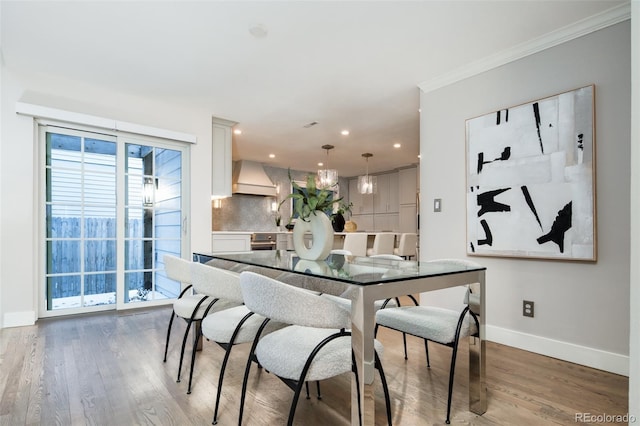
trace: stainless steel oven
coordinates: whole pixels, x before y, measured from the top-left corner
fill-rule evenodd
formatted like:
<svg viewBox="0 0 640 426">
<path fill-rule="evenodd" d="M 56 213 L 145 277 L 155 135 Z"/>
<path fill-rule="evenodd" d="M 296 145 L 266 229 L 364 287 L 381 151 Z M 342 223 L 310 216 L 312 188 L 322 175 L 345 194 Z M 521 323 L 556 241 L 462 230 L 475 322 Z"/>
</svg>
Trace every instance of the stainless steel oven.
<svg viewBox="0 0 640 426">
<path fill-rule="evenodd" d="M 250 247 L 252 251 L 259 250 L 276 250 L 276 241 L 277 237 L 275 233 L 267 233 L 257 232 L 252 234 L 251 239 Z"/>
</svg>

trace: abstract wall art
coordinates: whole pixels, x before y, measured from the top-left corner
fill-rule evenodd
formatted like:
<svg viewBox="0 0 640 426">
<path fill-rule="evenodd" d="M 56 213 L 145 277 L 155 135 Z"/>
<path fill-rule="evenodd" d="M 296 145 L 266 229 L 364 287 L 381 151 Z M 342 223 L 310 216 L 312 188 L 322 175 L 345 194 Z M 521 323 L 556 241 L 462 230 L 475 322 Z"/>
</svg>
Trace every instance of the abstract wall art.
<svg viewBox="0 0 640 426">
<path fill-rule="evenodd" d="M 571 91 L 466 120 L 467 198 L 467 251 L 469 255 L 525 257 L 590 261 L 596 261 L 595 173 L 594 84 Z"/>
</svg>

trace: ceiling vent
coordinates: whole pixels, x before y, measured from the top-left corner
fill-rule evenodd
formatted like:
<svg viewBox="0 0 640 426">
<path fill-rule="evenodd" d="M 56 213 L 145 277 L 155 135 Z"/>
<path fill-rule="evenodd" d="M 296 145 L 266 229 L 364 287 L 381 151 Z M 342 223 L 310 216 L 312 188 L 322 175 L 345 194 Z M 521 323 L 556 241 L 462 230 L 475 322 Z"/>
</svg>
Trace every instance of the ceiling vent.
<svg viewBox="0 0 640 426">
<path fill-rule="evenodd" d="M 276 188 L 265 172 L 261 163 L 245 160 L 241 160 L 234 163 L 233 169 L 232 192 L 235 194 L 244 194 L 264 196 L 276 196 Z"/>
</svg>

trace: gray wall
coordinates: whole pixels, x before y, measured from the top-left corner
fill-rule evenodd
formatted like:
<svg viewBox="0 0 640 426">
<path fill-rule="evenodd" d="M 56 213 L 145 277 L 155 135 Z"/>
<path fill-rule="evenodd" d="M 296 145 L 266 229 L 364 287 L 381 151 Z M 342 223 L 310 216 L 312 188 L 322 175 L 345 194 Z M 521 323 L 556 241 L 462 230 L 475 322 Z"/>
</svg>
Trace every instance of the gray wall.
<svg viewBox="0 0 640 426">
<path fill-rule="evenodd" d="M 421 191 L 422 197 L 421 258 L 466 257 L 465 217 L 465 119 L 595 83 L 597 233 L 598 259 L 596 263 L 481 257 L 472 258 L 487 267 L 487 339 L 624 374 L 628 372 L 629 328 L 630 160 L 630 22 L 626 21 L 434 91 L 421 94 Z M 443 292 L 426 297 L 433 303 L 455 306 L 461 298 L 458 292 Z M 522 299 L 536 302 L 536 315 L 534 319 L 522 317 Z M 443 213 L 434 213 L 428 209 L 434 198 L 442 198 Z"/>
</svg>

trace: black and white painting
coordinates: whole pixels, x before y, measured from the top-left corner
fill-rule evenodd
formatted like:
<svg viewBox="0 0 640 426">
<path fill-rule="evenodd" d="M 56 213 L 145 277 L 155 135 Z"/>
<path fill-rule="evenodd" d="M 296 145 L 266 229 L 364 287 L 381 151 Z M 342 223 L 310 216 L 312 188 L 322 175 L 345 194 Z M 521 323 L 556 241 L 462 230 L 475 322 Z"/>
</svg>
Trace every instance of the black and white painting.
<svg viewBox="0 0 640 426">
<path fill-rule="evenodd" d="M 466 125 L 467 157 L 467 252 L 471 255 L 551 258 L 596 261 L 595 201 L 594 96 L 595 87 L 591 85 L 575 90 L 467 120 Z"/>
</svg>

